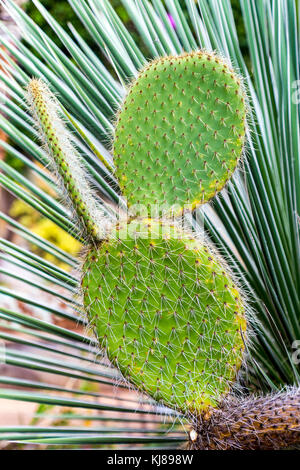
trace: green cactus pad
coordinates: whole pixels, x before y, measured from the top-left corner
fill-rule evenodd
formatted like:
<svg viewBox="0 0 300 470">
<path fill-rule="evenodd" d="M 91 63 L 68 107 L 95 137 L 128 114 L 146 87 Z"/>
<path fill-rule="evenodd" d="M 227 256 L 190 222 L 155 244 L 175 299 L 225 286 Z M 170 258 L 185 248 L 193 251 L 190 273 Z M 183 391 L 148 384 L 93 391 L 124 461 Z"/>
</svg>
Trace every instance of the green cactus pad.
<svg viewBox="0 0 300 470">
<path fill-rule="evenodd" d="M 113 152 L 116 166 L 116 172 L 122 192 L 127 198 L 129 206 L 141 204 L 147 207 L 146 213 L 140 213 L 136 207 L 136 213 L 145 216 L 157 217 L 162 213 L 180 213 L 185 205 L 189 210 L 208 201 L 223 188 L 237 166 L 244 145 L 246 112 L 244 91 L 239 77 L 223 59 L 215 55 L 199 51 L 172 57 L 161 58 L 150 63 L 139 75 L 132 85 L 120 110 L 116 126 Z M 154 204 L 160 206 L 158 213 L 152 212 Z"/>
<path fill-rule="evenodd" d="M 183 412 L 200 412 L 216 405 L 221 397 L 229 391 L 242 362 L 244 346 L 242 335 L 246 328 L 243 301 L 227 270 L 219 259 L 202 243 L 173 225 L 164 222 L 145 219 L 118 226 L 107 240 L 89 250 L 83 268 L 82 286 L 85 306 L 90 322 L 111 362 L 118 367 L 128 381 L 157 400 Z"/>
</svg>

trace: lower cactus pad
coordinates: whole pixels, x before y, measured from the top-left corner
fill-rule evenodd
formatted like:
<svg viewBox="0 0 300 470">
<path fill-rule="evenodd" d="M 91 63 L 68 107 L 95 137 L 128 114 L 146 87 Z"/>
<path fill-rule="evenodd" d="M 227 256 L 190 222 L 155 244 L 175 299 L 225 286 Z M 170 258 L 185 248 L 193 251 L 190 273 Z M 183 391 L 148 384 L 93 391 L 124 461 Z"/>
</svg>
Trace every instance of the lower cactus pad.
<svg viewBox="0 0 300 470">
<path fill-rule="evenodd" d="M 174 225 L 164 222 L 144 219 L 118 225 L 108 239 L 90 249 L 83 266 L 82 287 L 85 307 L 91 324 L 111 362 L 116 365 L 127 380 L 158 401 L 183 412 L 201 412 L 217 404 L 220 398 L 228 393 L 242 363 L 244 346 L 243 333 L 246 329 L 243 301 L 225 266 L 208 247 Z"/>
</svg>

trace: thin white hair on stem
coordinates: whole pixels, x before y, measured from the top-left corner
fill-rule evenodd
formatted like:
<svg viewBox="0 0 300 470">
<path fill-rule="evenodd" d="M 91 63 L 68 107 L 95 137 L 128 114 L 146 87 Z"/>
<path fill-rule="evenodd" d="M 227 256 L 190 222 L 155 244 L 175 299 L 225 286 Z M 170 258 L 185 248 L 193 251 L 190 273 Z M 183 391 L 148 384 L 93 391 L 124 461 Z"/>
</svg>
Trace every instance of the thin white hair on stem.
<svg viewBox="0 0 300 470">
<path fill-rule="evenodd" d="M 100 206 L 97 202 L 94 196 L 91 182 L 85 169 L 80 156 L 74 144 L 74 140 L 63 119 L 59 103 L 55 96 L 50 90 L 47 84 L 39 79 L 32 79 L 29 83 L 26 97 L 36 124 L 37 129 L 46 150 L 50 158 L 51 170 L 55 173 L 59 183 L 62 188 L 67 203 L 73 210 L 78 222 L 82 228 L 83 233 L 87 236 L 91 236 L 99 240 L 103 239 L 111 222 L 109 220 Z M 69 185 L 68 187 L 66 176 L 67 172 L 62 169 L 63 165 L 68 168 Z"/>
</svg>

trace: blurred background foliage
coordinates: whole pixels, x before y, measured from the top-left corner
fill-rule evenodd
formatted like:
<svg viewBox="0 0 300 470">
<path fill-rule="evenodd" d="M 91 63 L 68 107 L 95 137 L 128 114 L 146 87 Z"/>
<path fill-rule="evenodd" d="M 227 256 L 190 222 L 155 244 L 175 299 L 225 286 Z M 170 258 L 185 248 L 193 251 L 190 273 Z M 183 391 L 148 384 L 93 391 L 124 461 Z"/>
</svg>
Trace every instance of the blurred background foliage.
<svg viewBox="0 0 300 470">
<path fill-rule="evenodd" d="M 21 223 L 33 233 L 55 245 L 69 254 L 74 256 L 78 255 L 81 246 L 80 242 L 66 232 L 48 219 L 42 216 L 35 210 L 23 201 L 16 199 L 13 202 L 9 211 L 9 215 Z M 65 263 L 59 260 L 50 253 L 46 252 L 36 245 L 31 242 L 29 245 L 32 252 L 34 252 L 48 261 L 55 264 L 66 271 L 70 271 L 71 268 Z"/>
<path fill-rule="evenodd" d="M 91 38 L 88 32 L 69 4 L 67 0 L 41 0 L 41 3 L 46 7 L 48 12 L 57 20 L 59 24 L 65 27 L 66 24 L 71 23 L 82 37 L 93 50 L 95 46 L 95 43 Z M 109 0 L 114 9 L 121 19 L 139 47 L 143 52 L 147 52 L 141 37 L 137 32 L 131 19 L 128 13 L 119 0 Z M 30 0 L 25 5 L 25 10 L 30 16 L 59 47 L 63 47 L 63 45 L 46 20 Z M 242 15 L 239 0 L 232 0 L 232 6 L 237 28 L 239 38 L 240 46 L 244 56 L 247 49 L 247 45 L 245 29 L 242 19 Z M 182 7 L 185 14 L 187 17 L 187 8 L 183 3 Z"/>
</svg>

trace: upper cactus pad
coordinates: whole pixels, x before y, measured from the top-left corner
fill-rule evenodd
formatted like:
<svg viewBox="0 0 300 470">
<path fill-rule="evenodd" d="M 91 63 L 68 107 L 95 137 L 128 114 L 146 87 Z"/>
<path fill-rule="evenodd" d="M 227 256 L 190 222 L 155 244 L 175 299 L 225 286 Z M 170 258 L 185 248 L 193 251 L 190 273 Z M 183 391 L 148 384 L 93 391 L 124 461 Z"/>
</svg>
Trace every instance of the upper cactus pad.
<svg viewBox="0 0 300 470">
<path fill-rule="evenodd" d="M 190 235 L 173 226 L 148 219 L 143 221 L 136 220 L 118 227 L 107 240 L 90 250 L 84 263 L 82 284 L 85 307 L 91 323 L 110 359 L 130 382 L 156 399 L 184 412 L 193 411 L 199 412 L 216 405 L 219 399 L 228 392 L 242 361 L 244 347 L 242 334 L 246 327 L 243 304 L 240 295 L 227 270 L 208 248 Z"/>
<path fill-rule="evenodd" d="M 242 152 L 245 136 L 245 122 L 246 116 L 245 97 L 239 76 L 234 71 L 224 60 L 213 54 L 198 51 L 173 57 L 160 58 L 150 63 L 139 75 L 130 88 L 120 111 L 115 131 L 114 154 L 117 175 L 123 194 L 128 198 L 128 205 L 142 204 L 147 206 L 147 214 L 155 216 L 172 211 L 178 215 L 188 205 L 189 210 L 209 200 L 222 189 L 235 169 Z M 153 205 L 160 205 L 159 211 L 155 213 L 151 212 Z"/>
</svg>

